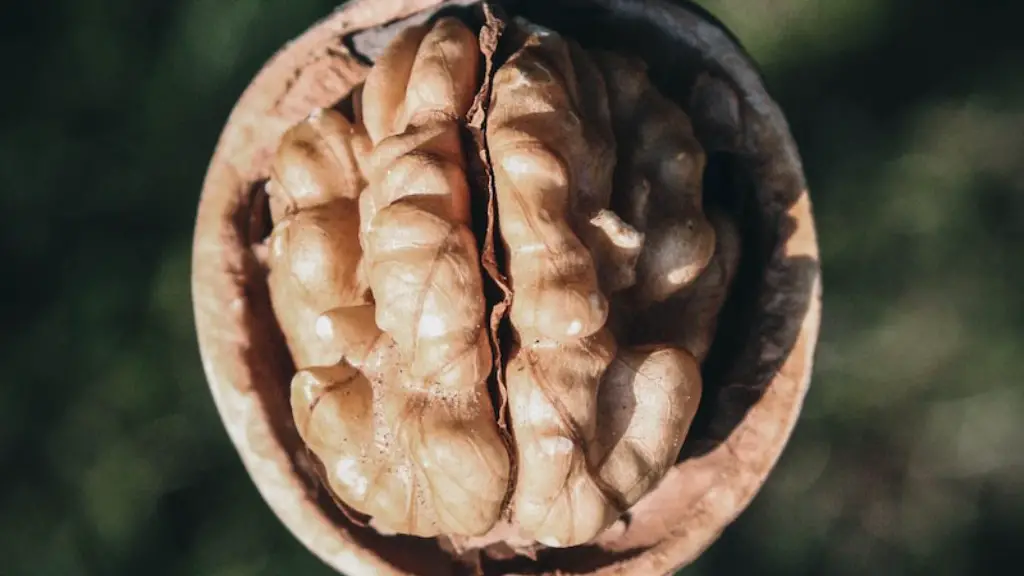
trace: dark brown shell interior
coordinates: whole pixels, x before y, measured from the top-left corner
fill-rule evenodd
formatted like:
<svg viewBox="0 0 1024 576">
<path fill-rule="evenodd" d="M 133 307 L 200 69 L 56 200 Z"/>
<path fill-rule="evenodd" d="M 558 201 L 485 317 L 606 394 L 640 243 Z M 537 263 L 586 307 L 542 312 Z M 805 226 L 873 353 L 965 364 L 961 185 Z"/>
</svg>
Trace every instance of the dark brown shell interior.
<svg viewBox="0 0 1024 576">
<path fill-rule="evenodd" d="M 373 57 L 403 25 L 475 2 L 426 0 L 358 0 L 319 22 L 270 60 L 241 97 L 225 127 L 208 172 L 198 210 L 193 257 L 193 296 L 198 336 L 208 383 L 225 425 L 258 490 L 289 530 L 320 558 L 345 574 L 659 574 L 692 562 L 749 503 L 768 475 L 791 434 L 809 383 L 820 315 L 820 274 L 816 236 L 801 161 L 782 112 L 768 94 L 755 67 L 733 37 L 714 19 L 694 5 L 666 0 L 512 0 L 499 3 L 503 10 L 551 27 L 589 47 L 601 47 L 641 57 L 649 64 L 652 82 L 689 112 L 709 158 L 705 179 L 705 203 L 725 209 L 739 220 L 744 238 L 742 264 L 704 371 L 705 387 L 701 408 L 678 462 L 658 487 L 593 543 L 569 549 L 540 549 L 526 557 L 499 545 L 458 555 L 447 540 L 382 535 L 348 520 L 317 481 L 315 469 L 294 428 L 288 404 L 288 382 L 294 369 L 269 304 L 264 272 L 252 247 L 268 232 L 269 221 L 260 188 L 280 134 L 316 106 L 339 106 L 362 80 Z"/>
</svg>

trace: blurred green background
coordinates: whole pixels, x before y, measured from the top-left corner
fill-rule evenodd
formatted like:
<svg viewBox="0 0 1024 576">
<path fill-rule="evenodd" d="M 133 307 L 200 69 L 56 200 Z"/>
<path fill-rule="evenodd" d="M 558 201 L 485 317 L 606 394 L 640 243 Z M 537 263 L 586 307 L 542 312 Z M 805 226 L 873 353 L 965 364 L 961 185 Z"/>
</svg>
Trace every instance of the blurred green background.
<svg viewBox="0 0 1024 576">
<path fill-rule="evenodd" d="M 786 110 L 804 157 L 820 226 L 826 304 L 815 378 L 801 423 L 776 471 L 752 506 L 686 574 L 1013 574 L 1012 552 L 1024 534 L 1024 183 L 1024 44 L 1022 3 L 993 0 L 705 0 L 703 4 L 733 29 L 763 67 L 769 87 Z M 0 128 L 0 244 L 4 260 L 0 408 L 0 576 L 153 575 L 328 575 L 328 571 L 285 532 L 257 495 L 218 421 L 201 372 L 192 322 L 189 288 L 190 241 L 197 196 L 215 140 L 235 98 L 273 50 L 333 7 L 332 0 L 57 0 L 6 2 L 0 14 L 0 37 L 5 71 Z"/>
</svg>

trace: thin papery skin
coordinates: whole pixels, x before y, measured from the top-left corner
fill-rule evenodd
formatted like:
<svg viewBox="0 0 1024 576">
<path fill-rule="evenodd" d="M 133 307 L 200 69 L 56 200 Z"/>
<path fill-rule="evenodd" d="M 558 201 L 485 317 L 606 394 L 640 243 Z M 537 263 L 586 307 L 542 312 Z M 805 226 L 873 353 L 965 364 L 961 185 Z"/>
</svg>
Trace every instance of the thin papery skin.
<svg viewBox="0 0 1024 576">
<path fill-rule="evenodd" d="M 479 48 L 475 36 L 458 20 L 441 19 L 432 26 L 406 30 L 370 73 L 363 91 L 361 113 L 375 148 L 365 163 L 369 185 L 361 196 L 357 228 L 344 230 L 362 247 L 362 265 L 375 303 L 326 309 L 316 322 L 319 336 L 345 360 L 339 365 L 301 370 L 292 383 L 293 410 L 303 438 L 324 464 L 331 488 L 348 506 L 371 516 L 377 530 L 422 536 L 482 534 L 497 521 L 508 487 L 510 460 L 498 430 L 486 384 L 492 368 L 490 343 L 484 327 L 485 307 L 478 251 L 469 225 L 469 191 L 459 129 L 478 85 Z"/>
<path fill-rule="evenodd" d="M 641 307 L 663 301 L 691 284 L 706 267 L 714 251 L 715 233 L 704 214 L 702 198 L 702 178 L 707 157 L 694 134 L 689 117 L 676 105 L 661 94 L 651 83 L 642 62 L 606 52 L 593 52 L 594 58 L 610 87 L 609 100 L 619 152 L 616 187 L 624 192 L 623 219 L 645 235 L 645 245 L 637 263 L 635 304 Z"/>
<path fill-rule="evenodd" d="M 499 222 L 508 253 L 508 274 L 514 294 L 509 317 L 517 338 L 506 369 L 510 414 L 517 447 L 518 476 L 512 501 L 513 521 L 524 535 L 551 546 L 571 546 L 590 541 L 655 484 L 675 459 L 699 401 L 700 377 L 696 360 L 682 349 L 665 347 L 619 350 L 606 324 L 609 304 L 601 284 L 630 285 L 629 275 L 643 238 L 620 221 L 611 226 L 607 221 L 614 161 L 607 157 L 614 150 L 606 101 L 590 96 L 584 101 L 577 88 L 581 78 L 600 95 L 604 87 L 598 72 L 582 51 L 552 33 L 535 34 L 495 73 L 486 139 L 493 167 Z M 615 268 L 617 281 L 603 281 L 602 268 Z"/>
<path fill-rule="evenodd" d="M 605 295 L 600 292 L 593 257 L 571 227 L 572 166 L 588 153 L 578 108 L 565 86 L 574 79 L 574 67 L 568 47 L 558 36 L 534 36 L 495 73 L 486 137 L 493 168 L 500 227 L 508 256 L 508 275 L 513 293 L 510 316 L 517 341 L 505 369 L 511 420 L 517 447 L 518 476 L 512 501 L 514 521 L 525 534 L 546 544 L 559 546 L 587 540 L 605 525 L 608 507 L 605 496 L 590 474 L 587 450 L 596 433 L 597 389 L 602 374 L 615 355 L 615 341 L 604 327 L 608 308 Z"/>
</svg>

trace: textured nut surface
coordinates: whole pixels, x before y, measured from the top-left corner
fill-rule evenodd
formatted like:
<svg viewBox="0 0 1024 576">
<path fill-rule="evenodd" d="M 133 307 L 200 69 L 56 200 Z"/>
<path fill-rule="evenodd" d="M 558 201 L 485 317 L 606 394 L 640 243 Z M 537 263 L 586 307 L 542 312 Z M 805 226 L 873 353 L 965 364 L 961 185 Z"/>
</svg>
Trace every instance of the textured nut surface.
<svg viewBox="0 0 1024 576">
<path fill-rule="evenodd" d="M 597 216 L 608 218 L 615 164 L 613 135 L 606 94 L 616 92 L 618 85 L 609 90 L 588 54 L 556 35 L 539 31 L 496 72 L 488 126 L 488 146 L 494 167 L 499 222 L 507 252 L 513 298 L 510 317 L 516 339 L 506 370 L 511 419 L 517 449 L 518 477 L 512 504 L 513 522 L 528 536 L 550 546 L 571 546 L 589 541 L 644 494 L 675 459 L 700 398 L 700 374 L 693 357 L 683 350 L 661 347 L 643 351 L 620 348 L 607 324 L 609 294 L 602 293 L 597 265 L 603 250 L 614 250 L 615 242 L 597 243 L 604 230 L 589 222 Z"/>
<path fill-rule="evenodd" d="M 479 76 L 483 51 L 474 32 L 458 19 L 444 18 L 400 31 L 368 75 L 359 99 L 354 126 L 335 110 L 319 111 L 287 132 L 279 147 L 270 184 L 276 222 L 270 242 L 270 294 L 300 370 L 292 381 L 292 409 L 300 436 L 322 464 L 331 491 L 382 531 L 423 536 L 482 536 L 504 516 L 519 539 L 563 548 L 592 540 L 656 484 L 675 460 L 701 399 L 700 352 L 685 347 L 711 338 L 704 325 L 675 329 L 664 338 L 638 342 L 609 322 L 610 307 L 642 311 L 693 285 L 709 262 L 715 233 L 704 217 L 700 200 L 703 153 L 683 112 L 655 92 L 641 64 L 603 53 L 595 58 L 571 40 L 521 20 L 511 25 L 514 51 L 497 66 L 484 107 L 484 150 L 463 143 L 467 117 L 483 81 Z M 503 254 L 501 272 L 511 296 L 508 336 L 494 338 L 495 348 L 509 348 L 506 364 L 495 365 L 486 321 L 489 311 L 478 244 L 470 205 L 492 195 Z M 470 185 L 466 163 L 483 155 L 494 189 Z M 488 384 L 493 372 L 507 399 L 509 424 L 503 431 Z M 711 326 L 723 301 L 704 298 L 701 320 Z M 629 211 L 625 219 L 612 210 L 613 197 Z M 720 274 L 720 293 L 730 280 Z"/>
<path fill-rule="evenodd" d="M 479 53 L 474 35 L 457 20 L 444 19 L 431 28 L 422 25 L 402 32 L 367 79 L 362 109 L 365 130 L 375 148 L 366 160 L 367 188 L 360 190 L 356 164 L 336 165 L 334 174 L 315 164 L 304 170 L 313 190 L 327 189 L 332 181 L 349 188 L 343 193 L 360 201 L 344 203 L 333 227 L 308 225 L 303 208 L 275 226 L 275 236 L 298 227 L 304 234 L 292 242 L 288 257 L 272 264 L 272 271 L 307 289 L 301 303 L 275 290 L 275 309 L 312 305 L 318 314 L 300 316 L 299 323 L 313 329 L 334 355 L 336 363 L 303 364 L 292 382 L 292 406 L 300 435 L 325 466 L 330 487 L 346 504 L 372 517 L 380 530 L 424 536 L 483 533 L 495 523 L 507 490 L 509 463 L 485 386 L 493 364 L 483 319 L 485 308 L 478 251 L 469 224 L 469 192 L 459 131 L 475 90 Z M 367 302 L 360 284 L 364 277 L 373 301 Z M 341 126 L 337 111 L 320 112 Z M 302 172 L 305 166 L 291 166 L 289 171 Z M 346 137 L 336 131 L 329 139 Z"/>
</svg>

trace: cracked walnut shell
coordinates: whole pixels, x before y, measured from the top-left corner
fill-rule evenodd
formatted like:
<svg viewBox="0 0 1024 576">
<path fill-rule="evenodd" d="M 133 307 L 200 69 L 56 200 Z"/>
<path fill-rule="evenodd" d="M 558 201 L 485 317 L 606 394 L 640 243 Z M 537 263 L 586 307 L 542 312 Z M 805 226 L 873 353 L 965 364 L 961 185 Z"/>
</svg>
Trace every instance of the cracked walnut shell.
<svg viewBox="0 0 1024 576">
<path fill-rule="evenodd" d="M 289 529 L 323 560 L 346 574 L 665 573 L 694 559 L 749 502 L 787 441 L 808 382 L 819 314 L 820 282 L 814 229 L 800 162 L 784 120 L 742 51 L 709 15 L 664 1 L 459 2 L 363 0 L 340 10 L 290 45 L 264 68 L 235 107 L 210 166 L 197 219 L 193 280 L 197 326 L 207 377 L 226 426 L 260 492 Z"/>
</svg>

